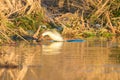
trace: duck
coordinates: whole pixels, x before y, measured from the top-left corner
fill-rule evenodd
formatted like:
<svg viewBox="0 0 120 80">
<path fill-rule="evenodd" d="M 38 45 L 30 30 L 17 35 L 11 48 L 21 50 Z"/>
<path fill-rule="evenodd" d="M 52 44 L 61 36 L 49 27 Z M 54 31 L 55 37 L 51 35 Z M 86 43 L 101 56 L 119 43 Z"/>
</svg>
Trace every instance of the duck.
<svg viewBox="0 0 120 80">
<path fill-rule="evenodd" d="M 48 30 L 42 33 L 41 38 L 42 39 L 44 39 L 45 36 L 49 36 L 54 42 L 84 42 L 86 40 L 78 39 L 71 39 L 67 40 L 63 39 L 62 35 L 56 30 L 54 29 L 52 30 Z"/>
<path fill-rule="evenodd" d="M 43 32 L 41 36 L 42 36 L 43 39 L 45 36 L 49 36 L 52 40 L 57 41 L 65 41 L 62 36 L 58 31 L 54 30 L 48 30 L 44 32 Z"/>
</svg>

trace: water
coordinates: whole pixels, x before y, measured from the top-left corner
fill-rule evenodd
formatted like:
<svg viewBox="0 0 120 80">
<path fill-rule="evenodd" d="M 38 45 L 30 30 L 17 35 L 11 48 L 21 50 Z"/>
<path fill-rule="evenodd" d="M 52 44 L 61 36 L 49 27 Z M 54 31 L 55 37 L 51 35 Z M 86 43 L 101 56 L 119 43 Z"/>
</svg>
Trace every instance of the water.
<svg viewBox="0 0 120 80">
<path fill-rule="evenodd" d="M 120 78 L 120 40 L 119 38 L 110 40 L 102 40 L 98 39 L 94 38 L 96 39 L 88 39 L 84 42 L 46 42 L 35 44 L 28 45 L 28 44 L 22 42 L 16 45 L 11 45 L 5 44 L 7 45 L 0 46 L 0 80 L 119 80 Z"/>
</svg>

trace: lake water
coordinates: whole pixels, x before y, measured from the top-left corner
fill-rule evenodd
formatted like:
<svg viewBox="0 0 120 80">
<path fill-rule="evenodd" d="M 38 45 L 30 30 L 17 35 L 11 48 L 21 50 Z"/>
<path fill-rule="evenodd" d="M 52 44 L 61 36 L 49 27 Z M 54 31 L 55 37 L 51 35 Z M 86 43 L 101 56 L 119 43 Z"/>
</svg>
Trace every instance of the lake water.
<svg viewBox="0 0 120 80">
<path fill-rule="evenodd" d="M 120 80 L 120 38 L 115 38 L 108 40 L 104 39 L 92 38 L 94 39 L 86 39 L 86 41 L 84 42 L 44 42 L 36 44 L 29 44 L 21 42 L 22 43 L 16 44 L 8 44 L 0 46 L 0 80 Z"/>
</svg>

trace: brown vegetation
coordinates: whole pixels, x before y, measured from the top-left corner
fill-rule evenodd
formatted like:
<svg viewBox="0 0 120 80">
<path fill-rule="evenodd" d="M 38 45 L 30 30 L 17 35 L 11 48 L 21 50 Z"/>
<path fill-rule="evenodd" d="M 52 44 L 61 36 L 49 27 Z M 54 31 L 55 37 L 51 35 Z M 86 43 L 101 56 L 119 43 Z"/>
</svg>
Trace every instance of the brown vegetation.
<svg viewBox="0 0 120 80">
<path fill-rule="evenodd" d="M 0 27 L 0 42 L 6 41 L 9 42 L 13 42 L 10 37 L 10 36 L 15 35 L 21 36 L 22 35 L 29 35 L 31 36 L 28 31 L 28 30 L 37 31 L 39 25 L 45 25 L 49 28 L 53 28 L 53 26 L 58 27 L 59 25 L 63 27 L 63 31 L 62 34 L 67 37 L 79 37 L 83 36 L 84 37 L 96 35 L 99 36 L 106 36 L 115 35 L 113 34 L 119 35 L 120 33 L 120 4 L 119 0 L 105 0 L 107 1 L 101 0 L 86 0 L 82 1 L 72 0 L 1 0 L 0 3 Z M 54 25 L 49 25 L 51 21 L 53 24 Z M 34 34 L 31 35 L 34 36 Z"/>
</svg>

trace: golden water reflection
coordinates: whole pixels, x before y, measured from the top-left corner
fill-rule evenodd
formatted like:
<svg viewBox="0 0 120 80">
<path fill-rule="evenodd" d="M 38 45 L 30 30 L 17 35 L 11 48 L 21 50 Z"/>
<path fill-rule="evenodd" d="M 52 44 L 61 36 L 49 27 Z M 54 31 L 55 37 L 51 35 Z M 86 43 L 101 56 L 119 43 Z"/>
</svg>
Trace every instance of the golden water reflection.
<svg viewBox="0 0 120 80">
<path fill-rule="evenodd" d="M 7 45 L 0 46 L 0 80 L 119 80 L 120 78 L 120 49 L 119 44 L 120 46 L 120 41 L 119 39 L 109 40 L 111 41 L 105 40 L 95 39 L 89 40 L 84 41 L 86 42 L 80 43 L 60 42 L 54 42 L 35 44 L 31 44 L 21 43 L 14 45 Z"/>
</svg>

